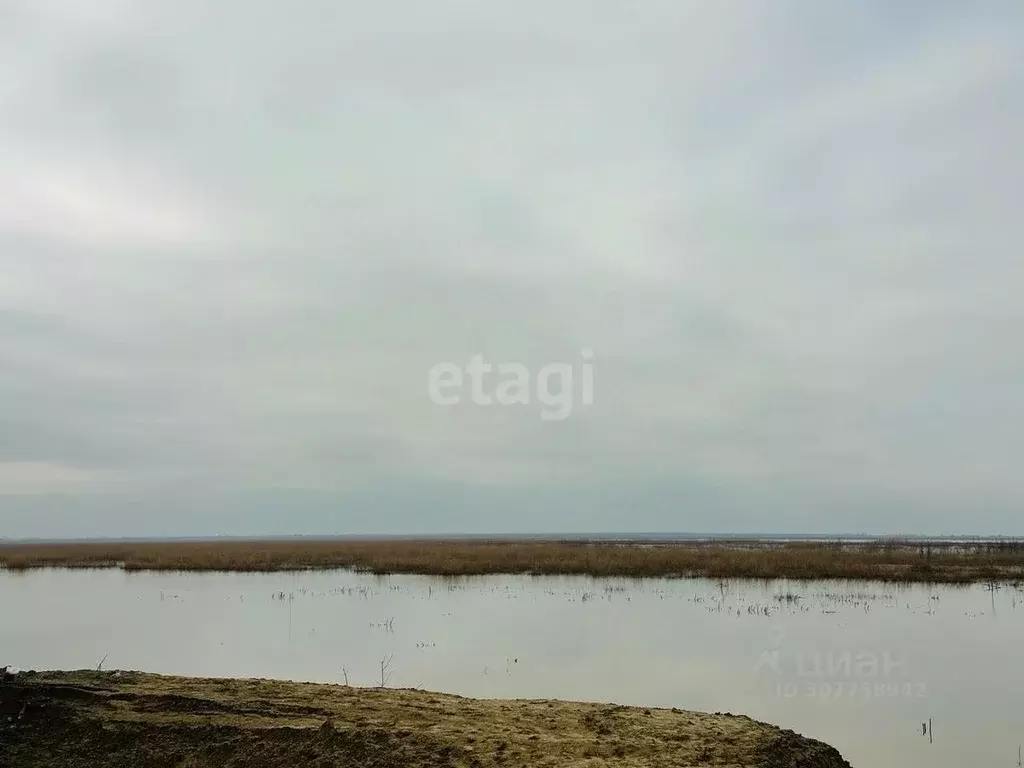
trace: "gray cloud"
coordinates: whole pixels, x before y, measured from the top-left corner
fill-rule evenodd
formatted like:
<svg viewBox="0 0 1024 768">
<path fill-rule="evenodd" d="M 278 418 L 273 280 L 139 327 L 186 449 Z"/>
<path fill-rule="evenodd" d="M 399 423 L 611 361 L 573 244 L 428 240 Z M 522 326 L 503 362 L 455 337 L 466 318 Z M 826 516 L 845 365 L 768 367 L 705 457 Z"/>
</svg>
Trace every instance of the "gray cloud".
<svg viewBox="0 0 1024 768">
<path fill-rule="evenodd" d="M 1019 532 L 1024 486 L 1014 461 L 1024 448 L 1019 390 L 1023 224 L 1016 210 L 1024 171 L 1024 49 L 1017 3 L 853 3 L 570 2 L 487 8 L 462 0 L 416 4 L 270 3 L 8 2 L 0 11 L 0 535 L 649 530 Z M 595 350 L 595 403 L 560 422 L 542 422 L 539 407 L 436 406 L 427 397 L 427 370 L 441 360 L 463 365 L 477 352 L 496 362 L 581 364 L 581 348 Z"/>
</svg>

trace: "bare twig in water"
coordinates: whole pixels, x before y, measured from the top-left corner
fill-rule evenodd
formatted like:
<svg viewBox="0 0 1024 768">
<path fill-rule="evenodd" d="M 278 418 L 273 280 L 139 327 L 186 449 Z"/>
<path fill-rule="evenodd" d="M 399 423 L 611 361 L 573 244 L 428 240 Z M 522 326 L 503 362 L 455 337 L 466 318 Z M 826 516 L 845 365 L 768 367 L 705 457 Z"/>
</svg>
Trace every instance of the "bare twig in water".
<svg viewBox="0 0 1024 768">
<path fill-rule="evenodd" d="M 343 667 L 342 672 L 344 680 L 344 684 L 345 686 L 349 686 L 349 680 L 347 668 Z"/>
<path fill-rule="evenodd" d="M 105 654 L 103 658 L 101 659 L 96 668 L 97 671 L 101 671 L 103 665 L 107 658 L 108 654 Z"/>
<path fill-rule="evenodd" d="M 382 688 L 386 687 L 387 683 L 390 679 L 392 672 L 390 668 L 394 655 L 392 654 L 381 660 L 381 666 L 380 664 L 381 672 L 381 678 L 380 687 Z"/>
</svg>

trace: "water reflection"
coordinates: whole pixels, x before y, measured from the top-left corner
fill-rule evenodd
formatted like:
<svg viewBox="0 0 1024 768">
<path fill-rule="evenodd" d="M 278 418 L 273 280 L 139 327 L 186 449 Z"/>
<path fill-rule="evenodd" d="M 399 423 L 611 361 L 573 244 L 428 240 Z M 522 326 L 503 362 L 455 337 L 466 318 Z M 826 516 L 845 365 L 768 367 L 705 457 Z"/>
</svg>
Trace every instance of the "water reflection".
<svg viewBox="0 0 1024 768">
<path fill-rule="evenodd" d="M 878 583 L 778 582 L 502 577 L 458 579 L 323 572 L 267 574 L 184 574 L 46 570 L 20 574 L 0 572 L 0 663 L 32 668 L 117 668 L 192 675 L 270 677 L 363 685 L 416 687 L 491 698 L 564 698 L 742 713 L 833 743 L 855 766 L 913 766 L 1014 765 L 1024 729 L 1024 593 L 1018 588 L 895 586 Z"/>
</svg>

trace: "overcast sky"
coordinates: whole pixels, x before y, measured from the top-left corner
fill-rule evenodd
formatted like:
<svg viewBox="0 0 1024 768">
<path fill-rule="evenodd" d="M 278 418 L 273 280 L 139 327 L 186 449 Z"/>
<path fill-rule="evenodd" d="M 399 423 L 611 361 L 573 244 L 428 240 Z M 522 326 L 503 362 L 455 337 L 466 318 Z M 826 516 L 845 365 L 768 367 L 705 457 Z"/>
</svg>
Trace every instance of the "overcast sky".
<svg viewBox="0 0 1024 768">
<path fill-rule="evenodd" d="M 978 2 L 587 0 L 313 2 L 0 0 L 0 536 L 642 531 L 1024 533 L 1024 298 L 1024 6 L 1017 0 Z M 579 390 L 585 350 L 592 350 L 593 404 L 577 395 L 568 419 L 544 420 L 534 391 L 529 405 L 474 405 L 467 380 L 458 406 L 432 403 L 427 374 L 439 362 L 521 363 L 535 382 L 545 364 L 571 364 Z"/>
</svg>

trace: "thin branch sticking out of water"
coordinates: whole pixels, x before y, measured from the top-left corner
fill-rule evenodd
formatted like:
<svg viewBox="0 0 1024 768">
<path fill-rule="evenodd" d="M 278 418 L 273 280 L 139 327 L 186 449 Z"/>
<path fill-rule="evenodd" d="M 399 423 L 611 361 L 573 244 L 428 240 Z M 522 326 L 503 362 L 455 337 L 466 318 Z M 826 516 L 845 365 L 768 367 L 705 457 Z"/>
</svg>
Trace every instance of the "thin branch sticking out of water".
<svg viewBox="0 0 1024 768">
<path fill-rule="evenodd" d="M 392 674 L 391 667 L 394 654 L 392 654 L 382 659 L 380 666 L 381 672 L 381 677 L 380 688 L 385 688 Z"/>
</svg>

